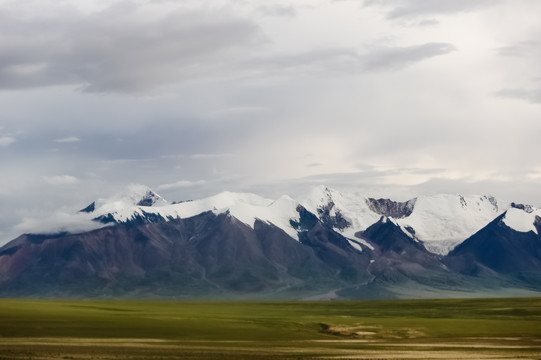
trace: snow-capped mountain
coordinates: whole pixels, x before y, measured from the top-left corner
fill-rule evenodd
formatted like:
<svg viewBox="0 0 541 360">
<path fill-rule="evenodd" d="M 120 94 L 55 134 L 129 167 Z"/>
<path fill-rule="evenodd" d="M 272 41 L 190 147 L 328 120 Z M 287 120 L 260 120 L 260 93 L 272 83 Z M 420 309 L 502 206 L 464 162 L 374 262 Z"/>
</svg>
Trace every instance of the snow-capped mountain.
<svg viewBox="0 0 541 360">
<path fill-rule="evenodd" d="M 457 245 L 478 231 L 511 206 L 509 204 L 500 202 L 493 197 L 472 195 L 464 196 L 457 194 L 455 195 L 445 195 L 423 196 L 417 198 L 411 215 L 397 221 L 405 227 L 413 230 L 416 237 L 423 242 L 428 250 L 435 253 L 445 255 Z"/>
<path fill-rule="evenodd" d="M 354 238 L 356 234 L 365 230 L 371 225 L 378 221 L 381 216 L 392 217 L 402 226 L 404 231 L 415 236 L 419 240 L 423 242 L 428 250 L 434 253 L 444 255 L 461 242 L 472 235 L 510 207 L 510 204 L 500 202 L 493 197 L 485 196 L 440 195 L 428 196 L 423 196 L 404 202 L 397 202 L 387 199 L 373 199 L 354 193 L 344 193 L 323 186 L 315 188 L 309 197 L 300 203 L 318 216 L 321 220 L 346 237 Z"/>
<path fill-rule="evenodd" d="M 541 290 L 541 211 L 531 206 L 497 201 L 493 197 L 450 195 L 423 196 L 403 202 L 370 198 L 360 194 L 345 193 L 322 186 L 314 188 L 308 196 L 298 201 L 286 195 L 274 200 L 253 194 L 225 192 L 199 200 L 176 202 L 168 202 L 146 186 L 132 185 L 121 194 L 95 201 L 69 218 L 59 227 L 45 227 L 43 232 L 23 235 L 0 248 L 0 296 L 61 296 L 117 296 L 137 296 L 141 294 L 194 297 L 239 297 L 247 293 L 292 298 L 331 293 L 343 297 L 400 297 L 397 287 L 420 286 L 439 296 L 483 287 L 487 278 L 491 286 Z"/>
<path fill-rule="evenodd" d="M 109 212 L 125 211 L 133 207 L 140 207 L 163 206 L 169 203 L 147 186 L 138 184 L 130 184 L 123 192 L 112 197 L 104 199 L 99 199 L 93 202 L 85 208 L 81 210 L 81 212 L 88 213 L 96 212 L 97 208 L 102 212 L 108 211 Z"/>
<path fill-rule="evenodd" d="M 291 225 L 291 221 L 299 221 L 299 214 L 296 208 L 300 205 L 288 196 L 283 196 L 276 200 L 267 199 L 254 194 L 244 193 L 223 192 L 214 196 L 199 200 L 174 203 L 169 203 L 147 187 L 135 186 L 129 189 L 135 191 L 123 196 L 119 199 L 115 198 L 96 201 L 81 211 L 92 214 L 94 221 L 99 221 L 105 224 L 112 223 L 167 221 L 173 219 L 189 218 L 210 211 L 217 215 L 226 213 L 253 228 L 256 220 L 264 221 L 281 229 L 293 238 L 298 239 L 297 230 Z"/>
<path fill-rule="evenodd" d="M 347 237 L 351 238 L 355 238 L 355 233 L 362 231 L 379 220 L 382 214 L 377 213 L 371 209 L 365 196 L 357 193 L 343 193 L 325 186 L 319 186 L 314 188 L 310 195 L 301 201 L 301 204 L 309 211 L 317 215 L 322 222 Z"/>
<path fill-rule="evenodd" d="M 445 255 L 457 245 L 485 226 L 512 206 L 524 208 L 524 205 L 511 204 L 499 201 L 493 197 L 487 196 L 448 194 L 418 197 L 404 202 L 399 202 L 388 199 L 378 199 L 370 198 L 358 193 L 345 193 L 323 186 L 314 187 L 309 195 L 298 201 L 288 196 L 283 196 L 275 200 L 248 193 L 224 192 L 204 199 L 174 203 L 169 202 L 144 185 L 131 185 L 122 193 L 112 197 L 94 201 L 75 215 L 73 223 L 78 225 L 76 230 L 86 228 L 80 224 L 85 221 L 90 222 L 97 228 L 100 223 L 104 225 L 131 222 L 145 223 L 187 218 L 209 211 L 218 214 L 226 213 L 253 228 L 255 220 L 264 221 L 281 229 L 293 238 L 298 240 L 298 230 L 291 224 L 299 221 L 299 206 L 314 214 L 324 224 L 350 240 L 352 246 L 360 250 L 359 243 L 369 248 L 373 246 L 363 240 L 361 233 L 384 216 L 395 220 L 406 234 L 422 242 L 427 250 L 436 254 Z M 62 227 L 61 231 L 70 231 L 69 227 Z M 525 211 L 532 210 L 527 205 Z M 48 233 L 55 232 L 47 228 Z"/>
<path fill-rule="evenodd" d="M 493 272 L 518 275 L 521 279 L 528 278 L 533 274 L 537 280 L 541 279 L 538 272 L 541 271 L 541 210 L 531 207 L 518 206 L 509 209 L 485 227 L 463 242 L 450 252 L 446 260 L 449 266 L 460 272 L 477 275 L 488 271 Z"/>
<path fill-rule="evenodd" d="M 347 239 L 322 225 L 317 218 L 289 197 L 284 196 L 274 201 L 254 195 L 224 192 L 215 196 L 195 201 L 148 206 L 142 205 L 138 196 L 130 196 L 97 201 L 74 216 L 86 216 L 103 227 L 88 232 L 23 235 L 0 248 L 0 296 L 16 296 L 39 293 L 54 297 L 60 294 L 94 296 L 101 294 L 127 296 L 131 294 L 150 294 L 147 296 L 200 296 L 237 297 L 247 293 L 265 293 L 288 297 L 329 291 L 333 287 L 347 286 L 351 281 L 368 282 L 371 275 L 366 271 L 370 258 L 361 245 L 354 248 Z M 148 193 L 137 191 L 139 195 Z"/>
</svg>

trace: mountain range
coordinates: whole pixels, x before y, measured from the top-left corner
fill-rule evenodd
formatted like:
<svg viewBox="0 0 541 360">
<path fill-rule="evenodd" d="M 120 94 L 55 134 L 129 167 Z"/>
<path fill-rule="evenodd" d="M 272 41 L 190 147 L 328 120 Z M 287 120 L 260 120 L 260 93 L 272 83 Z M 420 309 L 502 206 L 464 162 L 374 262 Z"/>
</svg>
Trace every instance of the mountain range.
<svg viewBox="0 0 541 360">
<path fill-rule="evenodd" d="M 286 195 L 274 200 L 253 194 L 225 192 L 205 199 L 170 203 L 146 186 L 134 185 L 118 196 L 96 200 L 75 214 L 61 226 L 48 228 L 34 234 L 23 234 L 0 248 L 0 297 L 84 297 L 248 299 L 313 299 L 358 298 L 503 296 L 537 295 L 541 290 L 541 210 L 528 205 L 503 202 L 489 196 L 436 195 L 419 197 L 404 202 L 366 197 L 355 193 L 344 193 L 322 186 L 316 187 L 306 198 L 295 200 Z"/>
</svg>

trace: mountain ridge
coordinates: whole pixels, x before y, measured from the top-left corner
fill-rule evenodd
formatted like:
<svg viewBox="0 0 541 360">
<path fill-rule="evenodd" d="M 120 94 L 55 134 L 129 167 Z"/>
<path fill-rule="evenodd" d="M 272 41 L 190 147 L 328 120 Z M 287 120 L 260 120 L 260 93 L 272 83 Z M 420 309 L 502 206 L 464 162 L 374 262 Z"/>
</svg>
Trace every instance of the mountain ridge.
<svg viewBox="0 0 541 360">
<path fill-rule="evenodd" d="M 97 229 L 76 233 L 64 231 L 53 234 L 30 234 L 22 235 L 0 248 L 0 296 L 77 296 L 134 297 L 143 296 L 195 298 L 203 297 L 232 298 L 303 298 L 328 293 L 347 298 L 397 297 L 399 287 L 428 288 L 439 295 L 487 287 L 504 292 L 513 287 L 541 292 L 541 211 L 531 206 L 504 203 L 487 196 L 442 195 L 424 196 L 405 202 L 369 198 L 359 194 L 349 194 L 325 187 L 315 187 L 309 196 L 298 201 L 286 195 L 274 200 L 247 193 L 225 192 L 203 199 L 171 204 L 146 186 L 135 186 L 124 193 L 108 199 L 98 199 L 72 216 L 96 223 Z M 433 249 L 434 244 L 426 240 L 427 234 L 447 234 L 465 236 L 447 254 Z M 530 260 L 516 272 L 508 271 L 510 264 L 519 260 L 530 253 Z M 483 253 L 489 254 L 503 265 L 499 267 L 487 260 Z"/>
</svg>

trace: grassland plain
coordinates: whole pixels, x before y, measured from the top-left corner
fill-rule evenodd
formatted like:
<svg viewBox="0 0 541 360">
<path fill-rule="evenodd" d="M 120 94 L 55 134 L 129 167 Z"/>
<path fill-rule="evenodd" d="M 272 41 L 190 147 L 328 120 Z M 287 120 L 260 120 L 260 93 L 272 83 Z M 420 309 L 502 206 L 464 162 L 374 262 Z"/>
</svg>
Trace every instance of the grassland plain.
<svg viewBox="0 0 541 360">
<path fill-rule="evenodd" d="M 0 300 L 0 359 L 133 359 L 406 359 L 541 359 L 541 298 L 507 299 L 350 301 L 304 302 L 183 302 L 161 301 L 63 300 L 30 300 L 8 299 Z"/>
</svg>

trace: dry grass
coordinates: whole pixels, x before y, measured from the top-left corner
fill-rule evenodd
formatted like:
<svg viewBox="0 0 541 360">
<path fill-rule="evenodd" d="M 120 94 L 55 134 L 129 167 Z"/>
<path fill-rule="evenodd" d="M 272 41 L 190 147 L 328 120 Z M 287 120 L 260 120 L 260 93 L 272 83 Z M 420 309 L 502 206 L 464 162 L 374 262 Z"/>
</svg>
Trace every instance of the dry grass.
<svg viewBox="0 0 541 360">
<path fill-rule="evenodd" d="M 259 342 L 203 342 L 199 341 L 181 342 L 158 339 L 102 339 L 58 338 L 13 338 L 8 341 L 0 341 L 0 359 L 20 360 L 24 359 L 43 360 L 71 359 L 75 360 L 146 359 L 300 359 L 458 359 L 541 359 L 541 345 L 516 345 L 498 344 L 491 342 L 435 344 L 436 343 L 394 344 L 380 341 L 354 340 L 327 340 L 315 341 L 310 344 L 303 342 L 283 343 L 279 346 L 266 346 Z M 355 346 L 361 344 L 360 348 Z"/>
</svg>

